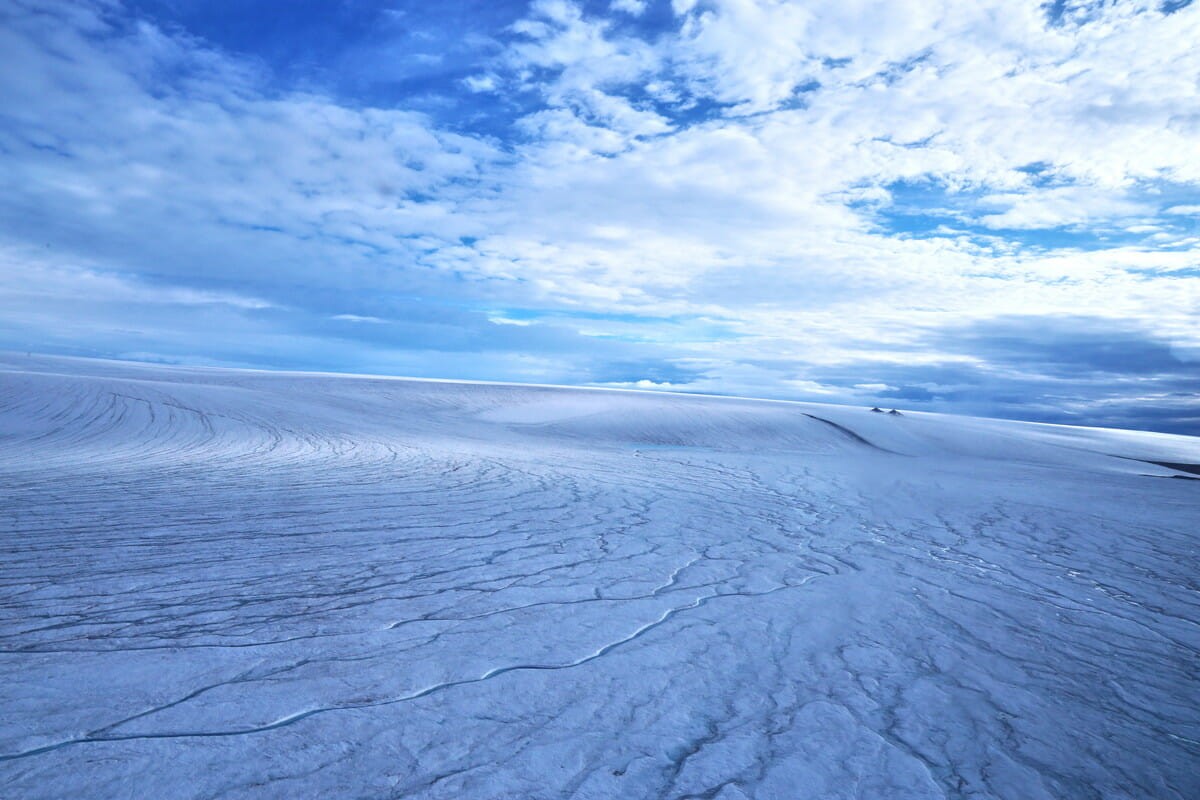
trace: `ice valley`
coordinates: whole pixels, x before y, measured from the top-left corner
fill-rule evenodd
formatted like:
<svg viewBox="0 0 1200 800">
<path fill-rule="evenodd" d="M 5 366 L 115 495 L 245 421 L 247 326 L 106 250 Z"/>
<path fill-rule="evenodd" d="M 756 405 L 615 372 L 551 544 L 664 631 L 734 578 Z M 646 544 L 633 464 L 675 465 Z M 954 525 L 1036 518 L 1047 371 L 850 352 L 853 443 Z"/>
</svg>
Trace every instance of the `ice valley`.
<svg viewBox="0 0 1200 800">
<path fill-rule="evenodd" d="M 1200 439 L 922 414 L 880 415 L 861 408 L 611 391 L 180 368 L 0 355 L 0 796 L 16 798 L 1014 798 L 1200 798 L 1200 483 L 1187 466 L 1200 464 Z"/>
</svg>

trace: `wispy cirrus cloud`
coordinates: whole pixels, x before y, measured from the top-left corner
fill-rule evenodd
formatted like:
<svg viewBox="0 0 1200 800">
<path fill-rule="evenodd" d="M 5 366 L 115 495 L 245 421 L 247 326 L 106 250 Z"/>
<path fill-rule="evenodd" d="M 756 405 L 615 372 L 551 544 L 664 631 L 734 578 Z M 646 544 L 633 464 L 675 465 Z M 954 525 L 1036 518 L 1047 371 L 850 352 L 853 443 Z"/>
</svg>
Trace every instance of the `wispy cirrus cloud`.
<svg viewBox="0 0 1200 800">
<path fill-rule="evenodd" d="M 1146 424 L 1195 429 L 1184 402 L 1200 348 L 1200 232 L 1193 211 L 1200 200 L 1200 9 L 1192 4 L 847 2 L 825 7 L 772 0 L 540 1 L 447 8 L 363 4 L 323 20 L 273 18 L 257 38 L 220 16 L 158 3 L 15 3 L 0 18 L 0 158 L 5 166 L 0 211 L 2 342 L 110 354 L 158 352 L 167 358 L 548 381 L 669 384 L 704 390 L 861 401 L 882 385 L 912 404 L 1016 415 L 1070 407 L 1072 418 L 1136 421 L 1147 408 L 1143 351 L 1120 343 L 1137 340 L 1173 353 L 1153 379 L 1169 415 L 1145 414 Z M 1016 361 L 1038 362 L 1075 356 L 1079 372 L 1014 383 L 1006 370 Z M 1093 339 L 1050 335 L 1083 314 L 1091 337 L 1112 333 L 1114 362 L 1102 369 L 1091 359 Z M 969 394 L 936 390 L 966 364 L 973 382 Z M 1025 350 L 1001 347 L 1012 324 L 1027 331 Z M 45 313 L 17 313 L 35 296 Z"/>
</svg>

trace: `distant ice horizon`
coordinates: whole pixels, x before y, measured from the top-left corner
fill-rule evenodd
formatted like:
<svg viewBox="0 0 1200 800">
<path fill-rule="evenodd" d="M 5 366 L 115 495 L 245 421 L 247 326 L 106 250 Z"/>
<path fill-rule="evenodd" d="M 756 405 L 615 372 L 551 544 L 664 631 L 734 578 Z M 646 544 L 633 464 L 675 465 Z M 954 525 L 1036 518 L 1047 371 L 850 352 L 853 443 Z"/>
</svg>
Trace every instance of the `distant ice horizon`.
<svg viewBox="0 0 1200 800">
<path fill-rule="evenodd" d="M 1128 427 L 1117 424 L 1088 424 L 1084 421 L 1058 421 L 1010 416 L 992 416 L 953 410 L 930 410 L 892 403 L 865 403 L 842 400 L 815 400 L 802 397 L 776 397 L 689 390 L 686 386 L 577 384 L 540 382 L 497 379 L 482 379 L 345 371 L 333 369 L 295 369 L 261 366 L 237 366 L 209 363 L 170 362 L 113 357 L 76 355 L 0 349 L 0 359 L 9 356 L 71 361 L 90 362 L 184 370 L 202 370 L 257 373 L 285 376 L 320 376 L 455 384 L 570 389 L 674 395 L 733 399 L 802 405 L 826 405 L 838 407 L 865 408 L 879 407 L 886 411 L 895 409 L 906 413 L 940 415 L 1060 427 L 1081 428 L 1200 437 L 1200 431 Z"/>
</svg>

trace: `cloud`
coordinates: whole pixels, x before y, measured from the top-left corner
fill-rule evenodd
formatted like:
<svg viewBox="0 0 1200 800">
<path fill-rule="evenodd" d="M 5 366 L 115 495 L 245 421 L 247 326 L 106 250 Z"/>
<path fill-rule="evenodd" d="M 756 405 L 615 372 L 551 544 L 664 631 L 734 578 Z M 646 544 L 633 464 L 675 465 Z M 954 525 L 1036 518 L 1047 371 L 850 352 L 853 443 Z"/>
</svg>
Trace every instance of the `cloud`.
<svg viewBox="0 0 1200 800">
<path fill-rule="evenodd" d="M 374 39 L 303 75 L 268 50 L 245 53 L 193 32 L 115 2 L 16 2 L 0 17 L 0 46 L 21 69 L 0 71 L 0 148 L 6 165 L 0 197 L 0 304 L 13 313 L 0 328 L 0 344 L 159 354 L 171 358 L 547 381 L 672 384 L 705 391 L 860 400 L 872 391 L 969 410 L 1028 408 L 1102 408 L 1111 419 L 1122 392 L 1140 397 L 1148 363 L 1186 380 L 1200 341 L 1200 240 L 1191 221 L 1200 202 L 1200 5 L 1164 10 L 1141 0 L 1056 5 L 859 0 L 824 6 L 778 0 L 590 4 L 537 0 L 524 12 L 488 11 L 489 29 L 469 29 L 470 42 L 439 59 L 400 58 L 404 48 Z M 383 27 L 406 43 L 443 41 L 458 19 L 445 10 L 418 10 Z M 1038 363 L 1039 379 L 998 379 L 1023 359 Z M 1034 347 L 1039 335 L 1059 337 L 1052 352 Z M 1163 379 L 1163 399 L 1184 385 Z"/>
<path fill-rule="evenodd" d="M 377 317 L 352 314 L 336 314 L 330 318 L 334 320 L 345 321 L 358 323 L 381 324 L 385 324 L 387 320 Z"/>
<path fill-rule="evenodd" d="M 472 75 L 463 79 L 463 83 L 470 91 L 479 93 L 484 92 L 491 92 L 497 89 L 497 81 L 495 75 L 484 74 L 479 75 Z"/>
<path fill-rule="evenodd" d="M 635 17 L 640 16 L 645 13 L 647 6 L 647 0 L 612 0 L 610 5 L 613 10 L 625 13 Z"/>
<path fill-rule="evenodd" d="M 1049 318 L 1031 318 L 1015 315 L 980 321 L 942 333 L 944 348 L 955 347 L 985 357 L 988 364 L 1002 364 L 1012 368 L 1058 378 L 1083 378 L 1107 375 L 1141 376 L 1164 375 L 1188 376 L 1200 382 L 1200 359 L 1189 359 L 1172 347 L 1170 343 L 1134 325 L 1100 317 L 1064 316 Z"/>
<path fill-rule="evenodd" d="M 1039 421 L 1154 429 L 1200 434 L 1200 405 L 1196 401 L 1196 390 L 1200 383 L 1200 354 L 1182 352 L 1166 340 L 1132 322 L 1082 315 L 1043 317 L 1009 315 L 928 332 L 924 352 L 941 353 L 940 361 L 918 365 L 878 359 L 840 365 L 818 371 L 821 381 L 852 389 L 862 404 L 887 403 L 932 410 L 950 410 Z M 876 384 L 850 384 L 857 376 L 872 375 L 881 381 Z"/>
<path fill-rule="evenodd" d="M 1085 186 L 1068 186 L 1039 190 L 991 194 L 979 200 L 981 207 L 996 210 L 981 217 L 980 222 L 990 228 L 1031 229 L 1090 224 L 1149 214 L 1150 210 L 1147 206 Z"/>
</svg>

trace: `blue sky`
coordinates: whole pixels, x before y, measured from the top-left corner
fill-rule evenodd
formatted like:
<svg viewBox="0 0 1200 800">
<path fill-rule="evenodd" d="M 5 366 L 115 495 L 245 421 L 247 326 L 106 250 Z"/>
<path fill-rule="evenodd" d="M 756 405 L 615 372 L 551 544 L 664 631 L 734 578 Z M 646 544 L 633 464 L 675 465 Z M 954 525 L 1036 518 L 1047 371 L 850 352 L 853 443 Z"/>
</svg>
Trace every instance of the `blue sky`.
<svg viewBox="0 0 1200 800">
<path fill-rule="evenodd" d="M 0 348 L 186 363 L 656 388 L 920 408 L 1041 420 L 1200 433 L 1200 4 L 1193 3 L 858 0 L 821 4 L 759 0 L 212 2 L 12 2 L 0 10 Z"/>
</svg>

